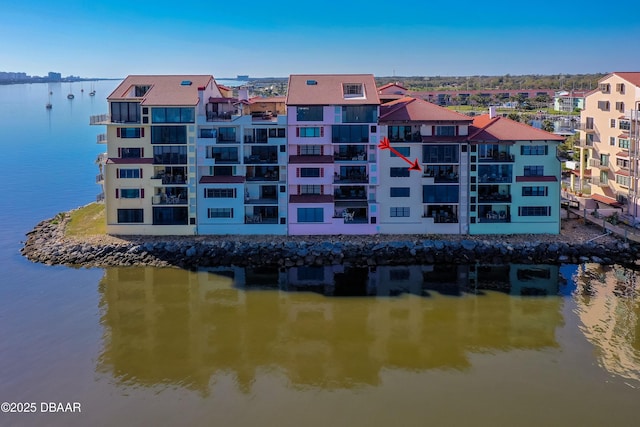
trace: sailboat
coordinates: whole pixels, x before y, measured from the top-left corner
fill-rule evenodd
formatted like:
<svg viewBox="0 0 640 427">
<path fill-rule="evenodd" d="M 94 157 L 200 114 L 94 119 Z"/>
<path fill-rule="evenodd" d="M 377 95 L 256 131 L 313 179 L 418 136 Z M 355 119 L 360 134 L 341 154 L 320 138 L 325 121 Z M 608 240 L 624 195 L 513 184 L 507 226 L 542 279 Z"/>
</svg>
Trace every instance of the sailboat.
<svg viewBox="0 0 640 427">
<path fill-rule="evenodd" d="M 46 105 L 46 109 L 49 110 L 52 108 L 51 97 L 51 96 L 53 92 L 50 90 L 49 89 L 48 96 L 48 103 Z"/>
<path fill-rule="evenodd" d="M 68 95 L 67 94 L 67 98 L 71 100 L 72 99 L 74 99 L 74 96 L 72 92 L 71 91 L 71 83 L 70 85 L 70 91 Z"/>
</svg>

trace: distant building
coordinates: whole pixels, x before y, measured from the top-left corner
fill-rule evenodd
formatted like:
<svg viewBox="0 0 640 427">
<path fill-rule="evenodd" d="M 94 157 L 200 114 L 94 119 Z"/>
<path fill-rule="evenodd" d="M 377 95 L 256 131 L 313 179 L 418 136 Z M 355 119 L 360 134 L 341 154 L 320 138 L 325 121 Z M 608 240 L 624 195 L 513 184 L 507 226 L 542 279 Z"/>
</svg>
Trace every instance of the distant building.
<svg viewBox="0 0 640 427">
<path fill-rule="evenodd" d="M 571 112 L 584 109 L 585 97 L 588 91 L 562 91 L 555 94 L 553 98 L 554 106 L 554 110 L 558 111 L 567 112 Z"/>
<path fill-rule="evenodd" d="M 625 211 L 636 217 L 640 216 L 640 205 L 638 183 L 639 179 L 638 164 L 638 132 L 640 101 L 640 72 L 614 72 L 602 78 L 599 82 L 598 88 L 588 93 L 585 99 L 585 109 L 581 112 L 580 141 L 580 159 L 588 158 L 587 163 L 581 162 L 578 183 L 573 182 L 574 189 L 580 189 L 590 180 L 591 199 L 603 206 L 623 207 Z"/>
<path fill-rule="evenodd" d="M 48 75 L 48 79 L 51 81 L 61 81 L 62 77 L 61 73 L 53 72 L 49 72 Z"/>
<path fill-rule="evenodd" d="M 237 80 L 245 81 L 249 80 L 249 75 L 237 75 Z"/>
</svg>

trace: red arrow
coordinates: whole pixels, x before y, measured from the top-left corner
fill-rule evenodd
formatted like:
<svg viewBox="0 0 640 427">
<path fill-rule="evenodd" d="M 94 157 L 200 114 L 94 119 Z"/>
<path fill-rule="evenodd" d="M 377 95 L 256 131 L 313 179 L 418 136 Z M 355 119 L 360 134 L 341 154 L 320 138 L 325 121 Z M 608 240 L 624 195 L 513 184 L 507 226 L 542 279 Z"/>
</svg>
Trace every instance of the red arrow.
<svg viewBox="0 0 640 427">
<path fill-rule="evenodd" d="M 387 137 L 384 137 L 381 141 L 378 146 L 381 150 L 387 149 L 391 151 L 401 158 L 410 165 L 409 170 L 418 171 L 422 170 L 419 165 L 417 157 L 413 162 L 405 156 L 400 153 L 390 145 L 390 143 Z"/>
</svg>

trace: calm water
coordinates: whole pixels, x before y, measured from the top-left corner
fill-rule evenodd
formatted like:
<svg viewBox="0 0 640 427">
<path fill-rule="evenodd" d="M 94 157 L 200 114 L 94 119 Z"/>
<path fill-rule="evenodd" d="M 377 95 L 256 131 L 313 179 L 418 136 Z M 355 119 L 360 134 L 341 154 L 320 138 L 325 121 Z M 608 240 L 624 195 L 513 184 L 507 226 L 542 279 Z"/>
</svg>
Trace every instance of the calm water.
<svg viewBox="0 0 640 427">
<path fill-rule="evenodd" d="M 379 268 L 371 271 L 227 269 L 195 272 L 148 268 L 78 269 L 42 266 L 25 261 L 18 252 L 25 233 L 38 221 L 95 200 L 95 156 L 105 148 L 94 141 L 105 128 L 88 126 L 89 115 L 107 113 L 105 98 L 118 81 L 95 82 L 96 97 L 89 97 L 91 83 L 51 85 L 53 110 L 46 111 L 48 85 L 0 86 L 1 206 L 0 285 L 0 402 L 62 402 L 81 402 L 82 414 L 0 414 L 0 426 L 171 425 L 267 426 L 388 426 L 392 425 L 569 426 L 636 425 L 640 388 L 640 297 L 634 292 L 636 273 L 590 264 L 536 269 L 460 267 L 454 271 L 441 267 Z M 70 89 L 75 95 L 73 102 L 65 98 Z"/>
</svg>

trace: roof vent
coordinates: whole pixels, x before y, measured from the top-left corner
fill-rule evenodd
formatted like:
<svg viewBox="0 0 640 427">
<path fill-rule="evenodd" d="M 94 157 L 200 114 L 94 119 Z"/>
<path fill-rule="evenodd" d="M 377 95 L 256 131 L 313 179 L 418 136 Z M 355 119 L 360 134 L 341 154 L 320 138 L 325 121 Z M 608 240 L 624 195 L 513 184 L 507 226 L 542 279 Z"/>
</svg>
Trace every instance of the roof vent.
<svg viewBox="0 0 640 427">
<path fill-rule="evenodd" d="M 181 86 L 190 86 L 192 85 L 192 81 L 188 80 L 184 80 L 181 82 Z"/>
<path fill-rule="evenodd" d="M 315 80 L 307 80 L 306 83 L 308 85 L 317 85 L 317 81 Z"/>
</svg>

